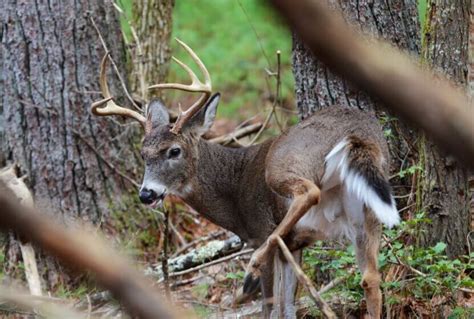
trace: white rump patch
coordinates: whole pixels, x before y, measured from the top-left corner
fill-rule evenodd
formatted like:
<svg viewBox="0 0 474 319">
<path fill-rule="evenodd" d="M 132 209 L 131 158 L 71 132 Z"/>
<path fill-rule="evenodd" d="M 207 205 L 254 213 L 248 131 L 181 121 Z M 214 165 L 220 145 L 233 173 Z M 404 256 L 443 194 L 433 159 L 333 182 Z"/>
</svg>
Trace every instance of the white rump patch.
<svg viewBox="0 0 474 319">
<path fill-rule="evenodd" d="M 328 154 L 325 159 L 326 169 L 322 181 L 322 191 L 331 189 L 339 184 L 343 185 L 349 196 L 354 195 L 357 199 L 361 201 L 373 211 L 378 220 L 389 227 L 391 227 L 399 223 L 400 219 L 393 197 L 391 195 L 391 204 L 389 205 L 382 200 L 371 185 L 367 181 L 365 177 L 354 169 L 349 167 L 348 150 L 349 141 L 345 138 L 334 147 Z"/>
</svg>

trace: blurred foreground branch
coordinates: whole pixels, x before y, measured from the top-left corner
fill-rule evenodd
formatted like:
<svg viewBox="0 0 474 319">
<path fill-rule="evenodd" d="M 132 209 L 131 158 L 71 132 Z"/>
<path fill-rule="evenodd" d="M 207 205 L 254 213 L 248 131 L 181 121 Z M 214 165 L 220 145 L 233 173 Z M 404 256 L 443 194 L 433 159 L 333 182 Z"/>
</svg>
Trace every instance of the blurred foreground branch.
<svg viewBox="0 0 474 319">
<path fill-rule="evenodd" d="M 373 96 L 379 98 L 387 108 L 399 115 L 405 120 L 422 129 L 442 148 L 453 154 L 467 167 L 474 168 L 474 120 L 473 111 L 466 96 L 461 93 L 445 80 L 435 77 L 421 68 L 404 54 L 387 44 L 359 34 L 352 30 L 337 13 L 329 9 L 325 1 L 302 0 L 298 1 L 282 0 L 271 0 L 272 3 L 316 56 L 333 70 Z"/>
<path fill-rule="evenodd" d="M 117 255 L 108 247 L 96 238 L 92 239 L 91 235 L 79 230 L 68 230 L 49 219 L 38 213 L 34 213 L 32 209 L 18 205 L 12 199 L 14 197 L 2 181 L 0 181 L 0 227 L 5 231 L 12 230 L 29 239 L 74 268 L 83 271 L 89 271 L 94 274 L 97 281 L 112 292 L 115 297 L 122 302 L 131 313 L 141 318 L 179 318 L 178 313 L 162 303 L 163 297 L 151 288 L 144 278 L 130 268 L 124 260 Z"/>
</svg>

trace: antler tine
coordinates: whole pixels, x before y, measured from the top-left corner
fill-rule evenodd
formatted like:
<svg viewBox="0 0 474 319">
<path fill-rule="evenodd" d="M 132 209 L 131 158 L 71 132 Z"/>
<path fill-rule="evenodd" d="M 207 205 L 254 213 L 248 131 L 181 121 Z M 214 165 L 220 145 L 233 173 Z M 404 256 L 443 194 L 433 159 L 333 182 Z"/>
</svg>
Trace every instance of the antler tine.
<svg viewBox="0 0 474 319">
<path fill-rule="evenodd" d="M 183 42 L 176 38 L 176 40 L 187 52 L 198 66 L 204 77 L 204 82 L 201 81 L 191 69 L 191 68 L 178 59 L 173 56 L 173 60 L 185 70 L 190 77 L 192 82 L 188 85 L 177 83 L 170 83 L 156 84 L 149 87 L 149 89 L 175 89 L 190 92 L 201 92 L 202 94 L 196 102 L 184 112 L 180 112 L 171 132 L 178 134 L 185 122 L 198 112 L 200 109 L 210 97 L 212 90 L 212 85 L 210 75 L 204 64 L 193 50 Z"/>
<path fill-rule="evenodd" d="M 119 115 L 129 117 L 134 119 L 138 121 L 143 126 L 145 126 L 146 120 L 144 116 L 137 112 L 120 106 L 114 102 L 109 90 L 106 77 L 106 70 L 107 62 L 109 58 L 109 54 L 107 51 L 102 60 L 100 66 L 100 76 L 99 83 L 101 92 L 104 98 L 91 104 L 91 112 L 95 115 L 100 116 Z"/>
</svg>

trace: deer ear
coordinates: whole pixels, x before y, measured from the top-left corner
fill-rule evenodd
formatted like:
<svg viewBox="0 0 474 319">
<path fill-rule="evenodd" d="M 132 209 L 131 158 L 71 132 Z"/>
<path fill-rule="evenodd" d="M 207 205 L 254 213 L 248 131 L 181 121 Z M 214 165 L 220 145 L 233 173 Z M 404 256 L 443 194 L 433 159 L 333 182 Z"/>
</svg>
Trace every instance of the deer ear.
<svg viewBox="0 0 474 319">
<path fill-rule="evenodd" d="M 188 131 L 192 131 L 196 133 L 201 136 L 207 132 L 211 127 L 213 125 L 217 110 L 217 108 L 220 98 L 220 94 L 216 93 L 211 97 L 203 108 L 197 113 L 185 124 L 184 129 Z"/>
<path fill-rule="evenodd" d="M 161 100 L 157 99 L 153 99 L 147 106 L 147 113 L 145 129 L 146 132 L 150 132 L 154 128 L 161 125 L 165 125 L 169 124 L 169 114 L 166 107 L 164 105 Z"/>
</svg>

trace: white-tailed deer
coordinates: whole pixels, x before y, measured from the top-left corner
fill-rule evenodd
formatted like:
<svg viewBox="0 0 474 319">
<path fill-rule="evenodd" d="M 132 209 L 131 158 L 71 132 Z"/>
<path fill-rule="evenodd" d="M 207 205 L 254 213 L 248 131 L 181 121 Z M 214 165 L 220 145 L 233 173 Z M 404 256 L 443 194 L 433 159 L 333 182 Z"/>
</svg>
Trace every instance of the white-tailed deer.
<svg viewBox="0 0 474 319">
<path fill-rule="evenodd" d="M 372 318 L 380 318 L 382 300 L 377 260 L 381 228 L 380 223 L 392 226 L 398 223 L 399 218 L 386 176 L 389 156 L 381 128 L 376 119 L 360 111 L 333 106 L 319 111 L 279 136 L 254 146 L 239 148 L 228 148 L 208 142 L 200 137 L 212 126 L 220 96 L 216 94 L 211 97 L 211 80 L 205 66 L 189 47 L 178 41 L 198 65 L 205 78 L 204 84 L 185 64 L 175 59 L 189 74 L 192 80 L 191 85 L 175 84 L 155 84 L 149 89 L 175 89 L 201 93 L 199 100 L 186 111 L 181 113 L 174 124 L 170 123 L 166 107 L 156 99 L 148 104 L 145 116 L 114 104 L 108 90 L 105 75 L 107 56 L 101 61 L 100 84 L 104 99 L 92 104 L 92 112 L 97 115 L 124 115 L 140 121 L 145 129 L 142 154 L 146 164 L 140 198 L 143 203 L 155 206 L 168 194 L 177 195 L 197 211 L 214 223 L 237 234 L 252 247 L 257 249 L 251 259 L 244 285 L 244 292 L 248 293 L 260 287 L 265 301 L 265 312 L 268 317 L 274 298 L 281 297 L 284 310 L 278 316 L 291 317 L 295 316 L 294 303 L 297 281 L 289 265 L 275 254 L 275 235 L 282 237 L 297 259 L 301 261 L 301 249 L 318 239 L 330 239 L 346 236 L 355 246 L 358 265 L 363 275 L 361 284 L 365 291 L 368 312 Z"/>
</svg>

